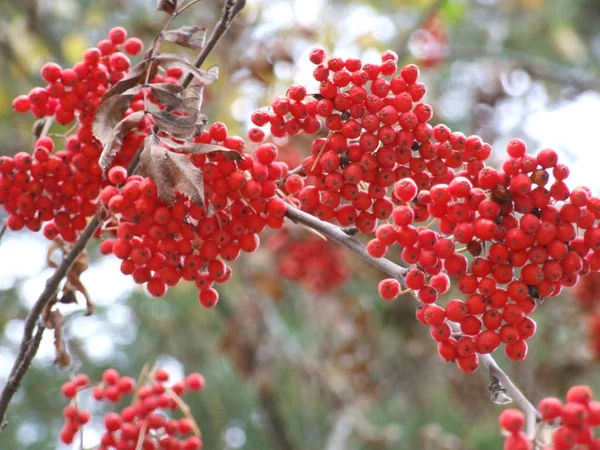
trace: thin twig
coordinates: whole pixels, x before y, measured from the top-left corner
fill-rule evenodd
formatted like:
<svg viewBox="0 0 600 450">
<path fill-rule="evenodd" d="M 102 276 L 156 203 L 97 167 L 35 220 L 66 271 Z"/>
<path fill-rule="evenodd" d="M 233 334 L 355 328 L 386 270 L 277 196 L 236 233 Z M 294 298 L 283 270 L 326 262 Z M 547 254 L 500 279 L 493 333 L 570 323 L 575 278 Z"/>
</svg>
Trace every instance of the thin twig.
<svg viewBox="0 0 600 450">
<path fill-rule="evenodd" d="M 96 230 L 100 225 L 106 214 L 105 210 L 100 210 L 92 219 L 82 233 L 77 241 L 56 270 L 48 280 L 43 291 L 29 313 L 25 321 L 25 325 L 18 355 L 12 368 L 10 376 L 0 395 L 0 423 L 3 423 L 8 405 L 27 370 L 33 357 L 37 351 L 41 337 L 32 339 L 34 329 L 46 305 L 56 296 L 60 284 L 67 274 L 69 270 L 84 249 Z M 43 333 L 44 327 L 38 324 L 38 335 Z"/>
<path fill-rule="evenodd" d="M 405 275 L 408 270 L 385 258 L 374 258 L 368 254 L 365 246 L 347 234 L 339 227 L 323 221 L 288 204 L 287 207 L 286 216 L 295 222 L 315 229 L 325 236 L 347 248 L 367 262 L 399 281 L 406 290 Z M 510 379 L 506 373 L 501 369 L 490 354 L 479 355 L 481 361 L 489 371 L 490 376 L 494 377 L 504 388 L 508 394 L 523 410 L 527 417 L 527 433 L 529 437 L 533 438 L 537 413 L 535 407 Z"/>
<path fill-rule="evenodd" d="M 200 68 L 222 36 L 227 32 L 236 15 L 243 9 L 246 3 L 246 0 L 226 0 L 221 16 L 205 46 L 203 47 L 194 64 L 195 67 Z M 188 74 L 182 83 L 183 89 L 187 88 L 193 79 L 193 74 Z"/>
</svg>

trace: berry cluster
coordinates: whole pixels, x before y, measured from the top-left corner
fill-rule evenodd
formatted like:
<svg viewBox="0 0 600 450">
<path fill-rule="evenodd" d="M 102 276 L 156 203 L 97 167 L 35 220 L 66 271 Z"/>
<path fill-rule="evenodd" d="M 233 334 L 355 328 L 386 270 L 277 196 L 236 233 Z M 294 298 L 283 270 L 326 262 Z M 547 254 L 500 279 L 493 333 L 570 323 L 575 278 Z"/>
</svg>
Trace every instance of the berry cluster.
<svg viewBox="0 0 600 450">
<path fill-rule="evenodd" d="M 132 276 L 136 283 L 147 283 L 148 292 L 154 296 L 163 296 L 169 286 L 175 286 L 182 279 L 194 282 L 199 291 L 199 302 L 210 309 L 218 302 L 218 292 L 212 287 L 214 282 L 222 283 L 230 279 L 233 270 L 225 263 L 235 261 L 242 252 L 254 252 L 259 246 L 259 234 L 265 227 L 282 228 L 286 207 L 282 199 L 274 197 L 276 190 L 275 180 L 287 175 L 288 165 L 274 161 L 278 150 L 272 143 L 259 146 L 252 155 L 245 153 L 245 142 L 238 137 L 229 135 L 224 123 L 215 123 L 195 139 L 195 143 L 218 144 L 241 154 L 239 160 L 228 158 L 221 153 L 190 155 L 190 160 L 203 173 L 205 205 L 201 206 L 177 192 L 174 204 L 169 205 L 159 198 L 157 185 L 153 180 L 135 175 L 128 177 L 124 167 L 115 166 L 108 173 L 114 184 L 104 188 L 99 197 L 113 215 L 104 228 L 112 237 L 105 238 L 100 247 L 103 254 L 112 253 L 122 260 L 121 273 Z"/>
<path fill-rule="evenodd" d="M 301 284 L 311 291 L 317 293 L 324 293 L 329 292 L 339 287 L 348 279 L 350 271 L 346 263 L 343 250 L 338 246 L 315 236 L 307 235 L 294 237 L 287 230 L 283 230 L 271 238 L 267 245 L 276 260 L 279 274 L 285 278 Z"/>
<path fill-rule="evenodd" d="M 586 314 L 587 318 L 588 342 L 590 348 L 595 358 L 600 360 L 600 273 L 592 272 L 580 278 L 574 289 L 574 296 L 578 303 Z"/>
<path fill-rule="evenodd" d="M 543 422 L 552 428 L 551 442 L 544 442 L 544 450 L 564 450 L 577 449 L 596 450 L 600 449 L 600 438 L 594 438 L 594 429 L 600 428 L 600 402 L 592 400 L 593 394 L 589 386 L 581 385 L 570 388 L 566 396 L 566 403 L 564 404 L 557 398 L 545 398 L 539 402 L 538 408 Z M 513 409 L 508 409 L 503 411 L 499 418 L 499 423 L 502 429 L 506 431 L 507 435 L 504 446 L 504 450 L 532 450 L 534 447 L 522 430 L 525 422 L 525 417 L 521 411 Z"/>
<path fill-rule="evenodd" d="M 13 105 L 18 112 L 32 111 L 36 117 L 52 117 L 62 125 L 76 121 L 76 131 L 64 138 L 66 149 L 54 152 L 54 142 L 49 136 L 37 139 L 33 156 L 26 153 L 0 158 L 0 201 L 9 213 L 8 226 L 15 231 L 25 226 L 38 231 L 44 221 L 44 235 L 49 239 L 60 237 L 69 242 L 74 241 L 100 203 L 108 208 L 111 216 L 100 231 L 106 234 L 100 248 L 104 254 L 112 253 L 122 260 L 121 271 L 141 284 L 146 283 L 150 295 L 160 296 L 182 279 L 195 282 L 200 291 L 199 300 L 205 307 L 212 307 L 218 302 L 218 292 L 212 288 L 214 281 L 221 283 L 231 278 L 231 270 L 226 263 L 237 259 L 240 253 L 255 251 L 259 244 L 258 234 L 266 227 L 281 228 L 285 211 L 284 201 L 274 197 L 277 189 L 276 180 L 287 176 L 288 165 L 275 161 L 279 150 L 272 144 L 259 145 L 252 155 L 245 153 L 245 143 L 241 138 L 229 135 L 225 124 L 215 123 L 207 130 L 195 134 L 193 142 L 197 144 L 217 144 L 238 154 L 238 158 L 228 157 L 221 152 L 189 155 L 189 161 L 202 172 L 201 195 L 205 200 L 202 205 L 192 201 L 175 188 L 156 184 L 152 179 L 128 174 L 125 168 L 157 124 L 148 113 L 122 137 L 111 166 L 105 176 L 98 160 L 104 148 L 95 137 L 92 125 L 99 112 L 103 94 L 121 80 L 130 67 L 130 61 L 120 50 L 135 54 L 141 53 L 141 41 L 135 38 L 128 39 L 125 29 L 118 27 L 109 31 L 109 39 L 86 51 L 83 60 L 71 69 L 62 69 L 52 62 L 42 67 L 42 77 L 50 84 L 45 88 L 36 88 L 27 96 L 16 97 Z M 160 110 L 166 109 L 149 88 L 140 88 L 133 97 L 129 107 L 115 118 L 118 122 L 137 112 L 146 111 L 149 101 Z M 162 73 L 154 74 L 151 82 L 177 85 L 184 72 L 178 67 L 170 67 Z M 173 190 L 174 203 L 161 200 L 160 191 Z"/>
<path fill-rule="evenodd" d="M 0 156 L 0 203 L 9 214 L 7 225 L 12 230 L 19 230 L 24 227 L 37 232 L 45 221 L 44 235 L 51 240 L 60 235 L 64 240 L 72 242 L 86 225 L 86 218 L 95 213 L 95 202 L 104 182 L 98 159 L 102 149 L 92 132 L 92 123 L 103 95 L 112 85 L 124 77 L 131 64 L 125 53 L 136 55 L 142 51 L 142 42 L 136 38 L 127 39 L 127 31 L 119 26 L 109 31 L 108 38 L 84 53 L 83 60 L 72 67 L 63 69 L 55 63 L 46 63 L 41 70 L 41 76 L 48 85 L 32 89 L 28 95 L 22 95 L 14 99 L 12 108 L 21 113 L 31 111 L 36 118 L 51 118 L 58 123 L 64 125 L 75 123 L 74 131 L 64 138 L 60 148 L 55 148 L 55 142 L 49 137 L 42 137 L 35 142 L 33 154 L 20 152 L 12 157 Z M 131 157 L 142 142 L 133 133 L 124 143 L 123 160 Z"/>
<path fill-rule="evenodd" d="M 79 375 L 62 386 L 61 392 L 70 402 L 63 410 L 65 424 L 60 434 L 61 441 L 66 444 L 71 444 L 82 427 L 91 420 L 90 412 L 78 408 L 77 398 L 82 391 L 92 389 L 91 394 L 94 400 L 99 401 L 105 400 L 113 404 L 119 402 L 123 397 L 133 395 L 130 404 L 122 408 L 120 412 L 109 412 L 105 414 L 103 422 L 105 428 L 98 449 L 103 450 L 115 449 L 122 450 L 134 450 L 140 448 L 147 450 L 163 449 L 168 450 L 197 450 L 203 448 L 196 422 L 190 417 L 182 417 L 178 419 L 171 417 L 172 413 L 180 409 L 183 404 L 181 397 L 189 392 L 200 391 L 206 382 L 200 373 L 192 373 L 183 380 L 168 386 L 169 374 L 161 369 L 155 370 L 139 387 L 131 377 L 121 377 L 115 369 L 106 369 L 103 374 L 101 382 L 92 386 L 87 375 Z"/>
<path fill-rule="evenodd" d="M 570 172 L 551 149 L 542 149 L 536 156 L 528 154 L 525 143 L 515 138 L 507 146 L 508 158 L 499 171 L 485 164 L 493 149 L 477 136 L 466 136 L 443 125 L 430 126 L 433 109 L 421 101 L 426 91 L 415 65 L 407 65 L 398 72 L 396 55 L 388 50 L 381 56 L 381 64 L 365 64 L 356 59 L 325 58 L 324 50 L 314 49 L 309 57 L 316 66 L 313 76 L 320 84 L 318 92 L 309 96 L 303 86 L 290 86 L 285 97 L 276 98 L 268 110 L 255 111 L 251 120 L 259 127 L 268 125 L 273 137 L 288 137 L 300 133 L 313 134 L 325 128 L 328 137 L 313 139 L 312 154 L 301 163 L 306 179 L 294 174 L 282 184 L 291 201 L 297 201 L 304 210 L 326 221 L 335 221 L 342 226 L 355 225 L 359 232 L 377 234 L 366 247 L 372 257 L 384 257 L 392 245 L 401 247 L 401 258 L 410 268 L 405 281 L 422 303 L 416 317 L 431 328 L 431 334 L 439 343 L 439 353 L 445 360 L 456 360 L 461 368 L 470 373 L 478 367 L 477 353 L 492 353 L 502 342 L 510 359 L 523 360 L 527 352 L 526 340 L 535 333 L 535 322 L 527 317 L 536 307 L 537 300 L 558 295 L 563 286 L 574 286 L 581 275 L 600 269 L 600 230 L 595 223 L 600 216 L 600 201 L 584 186 L 571 190 L 564 183 Z M 450 287 L 450 277 L 458 278 L 457 287 L 467 298 L 453 300 L 443 307 L 435 303 Z M 385 279 L 379 285 L 380 296 L 389 301 L 402 293 L 399 280 Z M 266 135 L 260 127 L 249 130 L 249 139 L 262 142 Z M 454 336 L 449 321 L 459 323 L 462 336 Z"/>
</svg>

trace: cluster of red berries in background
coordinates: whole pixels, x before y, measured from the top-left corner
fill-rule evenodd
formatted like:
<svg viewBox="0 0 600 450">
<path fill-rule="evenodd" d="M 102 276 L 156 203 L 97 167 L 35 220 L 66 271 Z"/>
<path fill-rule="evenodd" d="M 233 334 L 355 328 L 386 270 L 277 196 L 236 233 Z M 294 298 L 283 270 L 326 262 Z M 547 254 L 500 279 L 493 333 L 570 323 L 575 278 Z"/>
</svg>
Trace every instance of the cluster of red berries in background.
<svg viewBox="0 0 600 450">
<path fill-rule="evenodd" d="M 600 360 L 600 273 L 592 272 L 582 277 L 573 289 L 574 296 L 581 308 L 586 313 L 587 321 L 588 342 L 591 352 L 597 360 Z"/>
<path fill-rule="evenodd" d="M 543 424 L 551 429 L 550 433 L 541 433 L 543 441 L 545 435 L 551 436 L 548 442 L 543 442 L 543 450 L 564 450 L 577 449 L 596 450 L 600 449 L 600 438 L 594 438 L 594 429 L 600 428 L 600 402 L 593 400 L 593 393 L 588 385 L 572 386 L 567 393 L 564 405 L 559 398 L 545 398 L 539 402 L 538 408 Z M 533 446 L 523 431 L 525 420 L 524 414 L 520 410 L 508 409 L 502 412 L 499 418 L 500 427 L 507 433 L 503 450 L 533 450 Z"/>
<path fill-rule="evenodd" d="M 350 275 L 350 269 L 345 262 L 345 253 L 340 246 L 313 235 L 304 233 L 300 236 L 293 236 L 288 230 L 284 229 L 270 238 L 267 244 L 268 249 L 276 260 L 278 273 L 285 278 L 305 286 L 309 290 L 315 293 L 326 293 L 334 290 L 343 284 Z"/>
<path fill-rule="evenodd" d="M 114 83 L 123 78 L 131 65 L 127 55 L 138 55 L 142 50 L 142 42 L 136 38 L 127 39 L 127 31 L 119 26 L 109 32 L 108 39 L 100 41 L 96 47 L 88 49 L 84 54 L 83 59 L 71 68 L 62 68 L 54 63 L 46 63 L 41 70 L 41 76 L 48 85 L 32 89 L 28 94 L 17 97 L 13 102 L 13 109 L 22 113 L 29 111 L 37 118 L 51 118 L 62 126 L 74 123 L 76 127 L 70 135 L 60 139 L 60 147 L 49 137 L 43 137 L 35 143 L 33 153 L 20 152 L 12 157 L 0 156 L 0 202 L 9 215 L 6 225 L 12 230 L 19 230 L 24 227 L 37 232 L 45 222 L 43 234 L 51 240 L 60 235 L 66 241 L 72 242 L 86 225 L 86 218 L 96 212 L 95 202 L 105 181 L 98 160 L 102 147 L 93 137 L 92 123 L 103 95 Z M 141 142 L 132 134 L 124 144 L 123 158 L 131 157 Z"/>
<path fill-rule="evenodd" d="M 397 69 L 397 56 L 389 50 L 382 55 L 380 64 L 363 64 L 359 59 L 326 58 L 323 49 L 312 50 L 309 58 L 316 66 L 313 76 L 320 83 L 318 91 L 311 96 L 303 86 L 290 86 L 285 97 L 276 98 L 268 110 L 258 110 L 251 116 L 256 127 L 249 131 L 250 140 L 263 141 L 265 125 L 274 137 L 293 136 L 300 133 L 313 134 L 326 129 L 328 137 L 313 139 L 310 155 L 301 163 L 307 178 L 291 175 L 283 185 L 289 200 L 297 202 L 302 209 L 326 221 L 334 221 L 343 226 L 354 226 L 362 233 L 376 233 L 366 248 L 372 257 L 383 257 L 396 245 L 401 248 L 400 257 L 409 267 L 405 285 L 422 301 L 416 317 L 431 328 L 431 334 L 439 343 L 439 354 L 446 360 L 456 360 L 462 371 L 473 372 L 478 366 L 478 353 L 492 353 L 502 342 L 510 359 L 523 360 L 527 353 L 526 340 L 535 333 L 535 322 L 528 317 L 540 299 L 556 296 L 564 286 L 574 286 L 581 275 L 600 269 L 600 230 L 595 223 L 600 216 L 600 200 L 583 186 L 570 190 L 565 183 L 570 170 L 559 162 L 555 151 L 545 148 L 536 155 L 528 154 L 525 142 L 513 138 L 507 147 L 508 158 L 499 170 L 485 165 L 493 150 L 477 136 L 466 136 L 443 125 L 430 126 L 433 109 L 421 101 L 426 91 L 415 64 Z M 387 300 L 395 299 L 403 290 L 398 279 L 384 279 L 379 286 L 380 295 Z M 435 302 L 450 289 L 450 277 L 457 279 L 456 287 L 465 297 L 440 306 Z M 460 335 L 453 334 L 449 321 L 459 323 Z"/>
<path fill-rule="evenodd" d="M 169 384 L 169 375 L 165 370 L 159 369 L 154 371 L 138 386 L 133 378 L 120 376 L 116 369 L 106 369 L 103 374 L 101 382 L 91 385 L 88 375 L 78 375 L 61 387 L 61 394 L 71 402 L 63 409 L 65 423 L 60 435 L 60 440 L 66 444 L 71 444 L 81 430 L 91 419 L 90 412 L 78 408 L 78 401 L 84 393 L 90 393 L 95 401 L 116 404 L 126 398 L 131 398 L 130 402 L 118 412 L 111 411 L 106 413 L 103 420 L 104 430 L 98 449 L 134 450 L 140 448 L 144 450 L 197 450 L 203 448 L 198 427 L 192 418 L 182 414 L 181 407 L 185 405 L 182 399 L 187 393 L 201 391 L 206 381 L 200 373 L 192 373 L 176 383 Z M 180 419 L 172 417 L 179 410 Z"/>
</svg>

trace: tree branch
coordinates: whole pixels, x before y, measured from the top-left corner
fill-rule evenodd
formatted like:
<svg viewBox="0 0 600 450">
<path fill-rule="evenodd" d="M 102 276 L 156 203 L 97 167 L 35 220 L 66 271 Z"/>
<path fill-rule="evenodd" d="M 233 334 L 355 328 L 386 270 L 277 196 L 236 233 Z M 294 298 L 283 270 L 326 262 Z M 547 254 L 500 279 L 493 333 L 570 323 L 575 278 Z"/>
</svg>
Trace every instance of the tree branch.
<svg viewBox="0 0 600 450">
<path fill-rule="evenodd" d="M 314 229 L 334 241 L 347 248 L 364 260 L 399 281 L 403 288 L 407 289 L 404 277 L 407 272 L 406 269 L 385 258 L 374 258 L 368 254 L 365 246 L 347 234 L 339 227 L 323 221 L 288 204 L 287 207 L 286 216 L 295 222 Z M 506 373 L 502 370 L 492 356 L 488 354 L 479 354 L 482 364 L 488 369 L 489 373 L 506 391 L 509 396 L 523 409 L 527 417 L 527 436 L 533 439 L 535 432 L 536 418 L 538 413 L 535 407 L 510 379 Z M 457 329 L 457 324 L 450 322 L 452 327 Z"/>
<path fill-rule="evenodd" d="M 235 17 L 245 6 L 247 0 L 226 0 L 219 20 L 212 32 L 208 41 L 201 51 L 194 63 L 195 67 L 200 68 L 214 48 L 222 36 L 225 35 L 229 28 Z M 188 74 L 184 80 L 182 85 L 185 89 L 190 84 L 193 79 L 193 75 Z"/>
<path fill-rule="evenodd" d="M 42 335 L 45 328 L 42 324 L 38 324 L 38 330 L 36 337 L 32 339 L 34 329 L 45 307 L 56 295 L 60 284 L 74 263 L 106 216 L 106 212 L 102 209 L 91 220 L 67 255 L 66 255 L 57 269 L 47 281 L 43 291 L 30 311 L 25 321 L 25 325 L 18 355 L 13 365 L 10 376 L 0 395 L 0 423 L 3 423 L 8 405 L 21 381 L 27 371 L 34 356 L 38 350 Z"/>
</svg>

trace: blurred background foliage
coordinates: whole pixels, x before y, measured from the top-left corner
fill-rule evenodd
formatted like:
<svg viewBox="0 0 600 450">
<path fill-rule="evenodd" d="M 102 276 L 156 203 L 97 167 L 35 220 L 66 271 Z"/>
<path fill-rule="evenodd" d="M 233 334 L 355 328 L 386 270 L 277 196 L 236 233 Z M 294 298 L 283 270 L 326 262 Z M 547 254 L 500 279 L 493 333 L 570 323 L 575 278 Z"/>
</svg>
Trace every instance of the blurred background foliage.
<svg viewBox="0 0 600 450">
<path fill-rule="evenodd" d="M 388 304 L 378 299 L 375 286 L 381 275 L 352 256 L 338 254 L 338 248 L 324 243 L 303 266 L 311 269 L 296 283 L 284 279 L 296 259 L 289 243 L 315 237 L 293 226 L 288 236 L 272 235 L 256 254 L 244 256 L 234 268 L 234 277 L 221 291 L 221 301 L 213 311 L 199 307 L 194 287 L 183 284 L 169 291 L 166 299 L 153 299 L 119 274 L 117 260 L 100 258 L 96 250 L 90 248 L 92 267 L 82 278 L 99 307 L 93 317 L 83 317 L 83 307 L 70 307 L 65 331 L 75 373 L 84 372 L 96 379 L 109 365 L 134 378 L 145 364 L 157 362 L 177 375 L 198 370 L 207 377 L 207 389 L 189 398 L 190 406 L 201 427 L 206 449 L 500 449 L 502 440 L 496 422 L 501 407 L 488 401 L 486 373 L 468 376 L 438 358 L 427 330 L 414 320 L 414 306 L 407 297 Z M 521 137 L 533 146 L 554 145 L 576 177 L 582 176 L 598 194 L 596 122 L 600 83 L 600 4 L 594 0 L 248 0 L 248 5 L 208 62 L 220 66 L 222 77 L 209 91 L 205 110 L 211 121 L 224 120 L 230 129 L 243 135 L 251 112 L 282 93 L 291 82 L 309 82 L 312 70 L 305 55 L 317 43 L 344 58 L 351 55 L 375 60 L 377 52 L 391 47 L 405 62 L 419 62 L 429 90 L 426 99 L 436 109 L 435 119 L 467 134 L 478 133 L 499 151 L 510 137 Z M 39 69 L 46 60 L 72 65 L 113 26 L 120 24 L 147 43 L 161 28 L 166 16 L 154 11 L 153 0 L 0 0 L 0 154 L 10 154 L 30 147 L 32 117 L 12 113 L 11 99 L 39 84 Z M 534 314 L 539 327 L 526 363 L 514 364 L 499 356 L 502 365 L 535 403 L 544 395 L 562 396 L 569 385 L 587 381 L 600 390 L 599 367 L 586 343 L 585 316 L 567 291 L 560 297 L 547 302 Z M 4 236 L 0 248 L 0 381 L 5 381 L 20 339 L 24 318 L 50 272 L 44 266 L 46 242 L 37 236 L 25 233 Z M 53 366 L 52 336 L 48 335 L 9 412 L 7 427 L 0 436 L 0 448 L 39 450 L 60 447 L 56 437 L 62 424 L 60 386 L 70 375 Z M 176 23 L 211 26 L 218 16 L 222 2 L 205 0 Z M 285 145 L 285 156 L 295 165 L 308 149 L 301 140 Z M 88 449 L 97 441 L 97 422 L 86 428 L 84 442 Z M 331 272 L 331 264 L 341 265 L 343 274 Z"/>
</svg>

